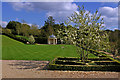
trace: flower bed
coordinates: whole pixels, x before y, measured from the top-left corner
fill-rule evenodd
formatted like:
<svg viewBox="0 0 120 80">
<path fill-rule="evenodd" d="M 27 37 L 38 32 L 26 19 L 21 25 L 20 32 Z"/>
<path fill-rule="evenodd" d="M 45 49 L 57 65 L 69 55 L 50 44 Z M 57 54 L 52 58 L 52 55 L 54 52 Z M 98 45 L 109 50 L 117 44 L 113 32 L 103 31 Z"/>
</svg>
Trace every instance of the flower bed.
<svg viewBox="0 0 120 80">
<path fill-rule="evenodd" d="M 111 60 L 113 59 L 105 57 L 95 58 L 88 58 L 88 60 L 87 60 L 84 62 L 83 62 L 77 58 L 73 57 L 74 58 L 70 57 L 65 58 L 63 57 L 60 57 L 56 58 L 52 61 L 49 63 L 49 67 L 47 67 L 51 70 L 65 70 L 80 71 L 115 71 L 119 72 L 120 70 L 120 62 L 119 62 L 115 60 Z"/>
</svg>

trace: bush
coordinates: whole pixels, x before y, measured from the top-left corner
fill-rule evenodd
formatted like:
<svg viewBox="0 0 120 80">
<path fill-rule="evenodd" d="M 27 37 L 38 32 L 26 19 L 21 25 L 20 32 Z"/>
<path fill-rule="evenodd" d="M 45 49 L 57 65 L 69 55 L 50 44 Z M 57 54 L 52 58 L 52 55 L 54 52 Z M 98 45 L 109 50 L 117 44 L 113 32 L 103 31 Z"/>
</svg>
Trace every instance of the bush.
<svg viewBox="0 0 120 80">
<path fill-rule="evenodd" d="M 35 40 L 32 34 L 31 37 L 30 35 L 28 41 L 32 44 L 34 44 Z"/>
</svg>

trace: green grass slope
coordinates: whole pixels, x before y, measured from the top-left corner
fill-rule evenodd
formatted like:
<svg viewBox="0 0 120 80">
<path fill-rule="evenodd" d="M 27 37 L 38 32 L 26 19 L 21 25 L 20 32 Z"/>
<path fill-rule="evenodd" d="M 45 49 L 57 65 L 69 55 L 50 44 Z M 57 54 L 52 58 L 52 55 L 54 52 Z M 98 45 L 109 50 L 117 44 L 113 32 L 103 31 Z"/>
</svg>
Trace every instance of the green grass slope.
<svg viewBox="0 0 120 80">
<path fill-rule="evenodd" d="M 76 57 L 79 55 L 76 52 L 76 48 L 74 46 L 70 45 L 27 45 L 15 40 L 10 38 L 4 35 L 1 35 L 0 36 L 2 36 L 2 60 L 49 60 L 49 61 L 54 59 L 54 58 L 58 56 L 67 57 Z M 96 57 L 92 54 L 88 55 L 91 57 Z M 61 47 L 64 46 L 64 49 Z"/>
</svg>

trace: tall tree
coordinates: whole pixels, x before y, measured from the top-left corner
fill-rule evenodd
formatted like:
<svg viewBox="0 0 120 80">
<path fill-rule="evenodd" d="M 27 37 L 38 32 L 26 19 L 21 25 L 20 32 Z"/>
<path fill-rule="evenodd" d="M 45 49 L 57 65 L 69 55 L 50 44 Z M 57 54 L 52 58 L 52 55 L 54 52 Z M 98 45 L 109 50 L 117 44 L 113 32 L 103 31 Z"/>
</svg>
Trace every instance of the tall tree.
<svg viewBox="0 0 120 80">
<path fill-rule="evenodd" d="M 49 16 L 47 20 L 46 22 L 45 20 L 45 24 L 48 25 L 53 26 L 55 23 L 55 21 L 52 16 Z"/>
<path fill-rule="evenodd" d="M 32 24 L 32 26 L 30 28 L 30 34 L 36 36 L 39 34 L 39 30 L 37 25 L 36 24 Z"/>
<path fill-rule="evenodd" d="M 10 21 L 7 25 L 6 27 L 7 29 L 11 29 L 12 33 L 15 34 L 20 34 L 21 24 L 20 22 L 15 21 Z"/>
<path fill-rule="evenodd" d="M 51 35 L 52 34 L 54 34 L 54 28 L 53 28 L 55 24 L 55 21 L 52 16 L 49 16 L 47 20 L 47 22 L 46 20 L 44 25 L 41 29 L 41 30 L 46 32 L 47 37 Z M 43 29 L 45 30 L 42 30 Z"/>
<path fill-rule="evenodd" d="M 22 24 L 21 29 L 22 30 L 21 33 L 22 35 L 28 37 L 29 35 L 30 30 L 30 26 L 26 24 Z"/>
</svg>

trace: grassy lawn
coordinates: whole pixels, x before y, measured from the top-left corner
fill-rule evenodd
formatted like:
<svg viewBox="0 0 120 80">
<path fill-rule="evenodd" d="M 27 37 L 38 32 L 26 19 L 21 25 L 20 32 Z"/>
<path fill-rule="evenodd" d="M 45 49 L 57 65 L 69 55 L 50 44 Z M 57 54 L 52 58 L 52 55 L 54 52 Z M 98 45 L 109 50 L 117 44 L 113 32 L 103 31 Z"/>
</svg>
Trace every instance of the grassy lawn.
<svg viewBox="0 0 120 80">
<path fill-rule="evenodd" d="M 76 48 L 74 46 L 70 45 L 46 45 L 48 44 L 44 45 L 27 45 L 15 40 L 10 38 L 4 35 L 1 35 L 0 36 L 2 36 L 2 59 L 5 60 L 49 60 L 49 61 L 54 59 L 54 58 L 58 56 L 65 57 L 76 57 L 79 55 L 76 52 Z M 89 56 L 90 57 L 95 57 L 94 55 L 90 53 Z M 64 46 L 64 49 L 61 47 Z"/>
</svg>

